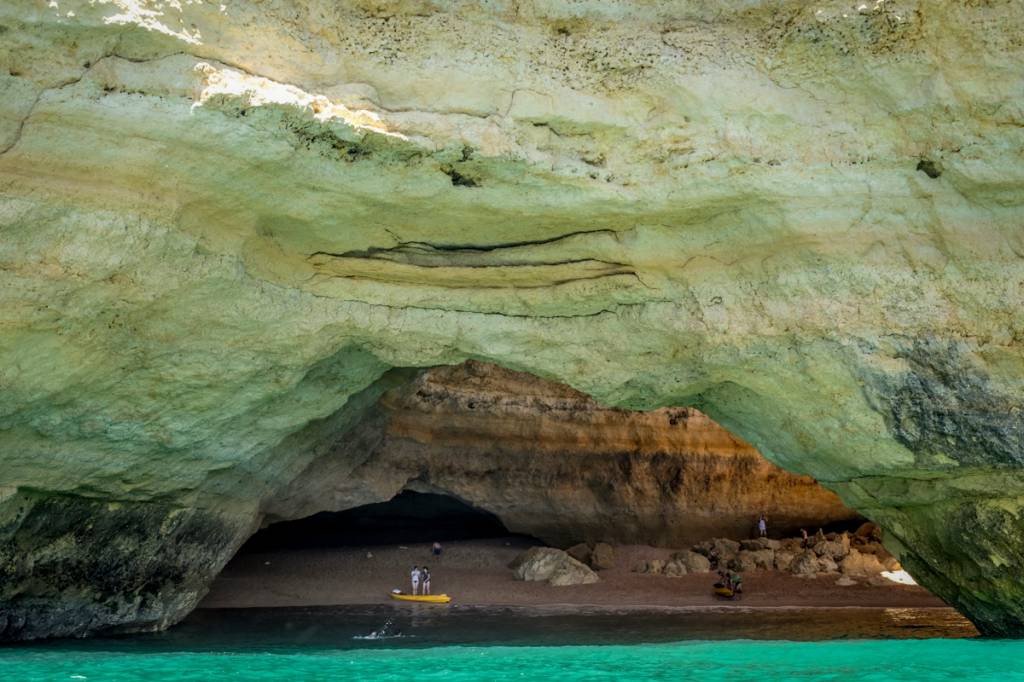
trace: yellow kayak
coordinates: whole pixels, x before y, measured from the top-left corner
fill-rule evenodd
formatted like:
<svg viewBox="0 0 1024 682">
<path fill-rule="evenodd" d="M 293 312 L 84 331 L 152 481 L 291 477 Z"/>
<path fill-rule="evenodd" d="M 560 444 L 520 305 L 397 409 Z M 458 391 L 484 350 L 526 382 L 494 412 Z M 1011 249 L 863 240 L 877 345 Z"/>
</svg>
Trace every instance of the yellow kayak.
<svg viewBox="0 0 1024 682">
<path fill-rule="evenodd" d="M 715 583 L 713 587 L 713 591 L 717 596 L 728 599 L 733 599 L 739 596 L 740 593 L 721 583 Z"/>
<path fill-rule="evenodd" d="M 427 603 L 447 603 L 451 601 L 451 597 L 445 594 L 439 595 L 412 595 L 397 593 L 391 593 L 390 595 L 392 599 L 404 601 Z"/>
</svg>

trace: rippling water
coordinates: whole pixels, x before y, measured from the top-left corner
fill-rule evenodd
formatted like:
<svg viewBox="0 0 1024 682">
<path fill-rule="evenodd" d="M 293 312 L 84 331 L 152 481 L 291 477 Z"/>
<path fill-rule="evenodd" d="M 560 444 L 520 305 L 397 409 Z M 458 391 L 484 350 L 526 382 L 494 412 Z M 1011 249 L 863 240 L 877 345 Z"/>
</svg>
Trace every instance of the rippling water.
<svg viewBox="0 0 1024 682">
<path fill-rule="evenodd" d="M 1024 680 L 1024 642 L 974 639 L 970 625 L 946 609 L 858 609 L 685 611 L 663 610 L 644 612 L 490 609 L 381 608 L 199 611 L 182 626 L 166 633 L 133 637 L 67 641 L 0 648 L 0 672 L 5 680 L 100 680 L 112 682 L 131 680 L 448 680 L 683 680 Z M 353 638 L 372 630 L 391 614 L 406 635 L 398 640 L 370 641 Z"/>
</svg>

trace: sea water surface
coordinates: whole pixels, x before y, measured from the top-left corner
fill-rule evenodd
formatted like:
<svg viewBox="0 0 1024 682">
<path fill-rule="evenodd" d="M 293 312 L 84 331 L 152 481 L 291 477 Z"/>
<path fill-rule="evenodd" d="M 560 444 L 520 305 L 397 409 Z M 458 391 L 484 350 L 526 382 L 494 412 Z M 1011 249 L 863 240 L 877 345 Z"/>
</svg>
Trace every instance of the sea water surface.
<svg viewBox="0 0 1024 682">
<path fill-rule="evenodd" d="M 142 636 L 50 642 L 0 648 L 0 679 L 16 681 L 91 680 L 95 681 L 322 680 L 561 680 L 802 680 L 1024 680 L 1024 642 L 978 639 L 963 620 L 946 609 L 855 609 L 686 611 L 669 609 L 644 612 L 490 609 L 446 609 L 338 608 L 201 611 L 170 632 Z M 392 615 L 404 636 L 378 641 L 358 639 Z"/>
</svg>

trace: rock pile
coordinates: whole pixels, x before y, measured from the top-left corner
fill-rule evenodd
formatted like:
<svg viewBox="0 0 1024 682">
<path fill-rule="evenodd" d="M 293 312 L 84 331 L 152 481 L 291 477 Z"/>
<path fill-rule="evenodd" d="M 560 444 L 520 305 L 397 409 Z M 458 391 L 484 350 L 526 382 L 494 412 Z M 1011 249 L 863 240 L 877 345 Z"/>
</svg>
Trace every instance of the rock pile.
<svg viewBox="0 0 1024 682">
<path fill-rule="evenodd" d="M 707 557 L 695 551 L 686 550 L 672 554 L 668 561 L 658 559 L 642 562 L 632 569 L 636 572 L 663 575 L 671 577 L 677 577 L 693 573 L 706 573 L 711 571 L 711 564 Z"/>
<path fill-rule="evenodd" d="M 857 578 L 876 585 L 885 580 L 879 575 L 884 571 L 895 571 L 901 568 L 899 562 L 885 550 L 881 543 L 881 532 L 874 524 L 865 523 L 854 533 L 819 533 L 809 538 L 806 543 L 800 538 L 773 539 L 759 538 L 739 541 L 717 538 L 697 544 L 690 550 L 674 553 L 668 561 L 657 559 L 641 562 L 634 567 L 635 572 L 675 577 L 725 568 L 735 571 L 776 570 L 807 578 L 815 578 L 821 575 L 841 576 L 837 585 L 855 585 Z"/>
<path fill-rule="evenodd" d="M 595 570 L 607 570 L 614 567 L 614 549 L 609 543 L 599 542 L 592 546 L 585 543 L 580 543 L 569 548 L 566 552 L 569 556 L 578 561 L 589 566 Z"/>
<path fill-rule="evenodd" d="M 532 547 L 514 560 L 510 566 L 515 579 L 526 581 L 545 581 L 554 586 L 563 586 L 597 583 L 599 578 L 590 568 L 564 551 L 547 547 Z"/>
</svg>

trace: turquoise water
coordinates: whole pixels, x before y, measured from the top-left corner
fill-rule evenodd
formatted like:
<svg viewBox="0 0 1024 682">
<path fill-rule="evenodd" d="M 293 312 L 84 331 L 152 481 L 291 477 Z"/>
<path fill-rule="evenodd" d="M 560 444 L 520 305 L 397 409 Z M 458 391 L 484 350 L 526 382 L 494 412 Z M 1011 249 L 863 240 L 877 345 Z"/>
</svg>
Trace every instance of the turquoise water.
<svg viewBox="0 0 1024 682">
<path fill-rule="evenodd" d="M 385 648 L 259 652 L 207 652 L 141 653 L 55 650 L 0 650 L 0 668 L 4 679 L 31 682 L 79 680 L 114 682 L 142 680 L 181 681 L 240 680 L 291 680 L 311 682 L 345 680 L 405 680 L 458 682 L 472 680 L 557 680 L 561 682 L 613 680 L 796 680 L 876 681 L 881 680 L 1024 680 L 1024 641 L 940 640 L 839 641 L 821 642 L 733 641 L 593 646 L 455 646 L 407 649 Z"/>
<path fill-rule="evenodd" d="M 253 681 L 402 680 L 459 682 L 465 680 L 557 680 L 561 682 L 616 680 L 842 681 L 873 680 L 1024 680 L 1024 641 L 977 640 L 974 628 L 950 609 L 670 609 L 632 610 L 565 608 L 444 608 L 413 606 L 392 606 L 201 610 L 167 633 L 31 643 L 0 648 L 0 682 Z M 402 638 L 376 641 L 361 638 L 391 617 L 402 632 Z"/>
</svg>

